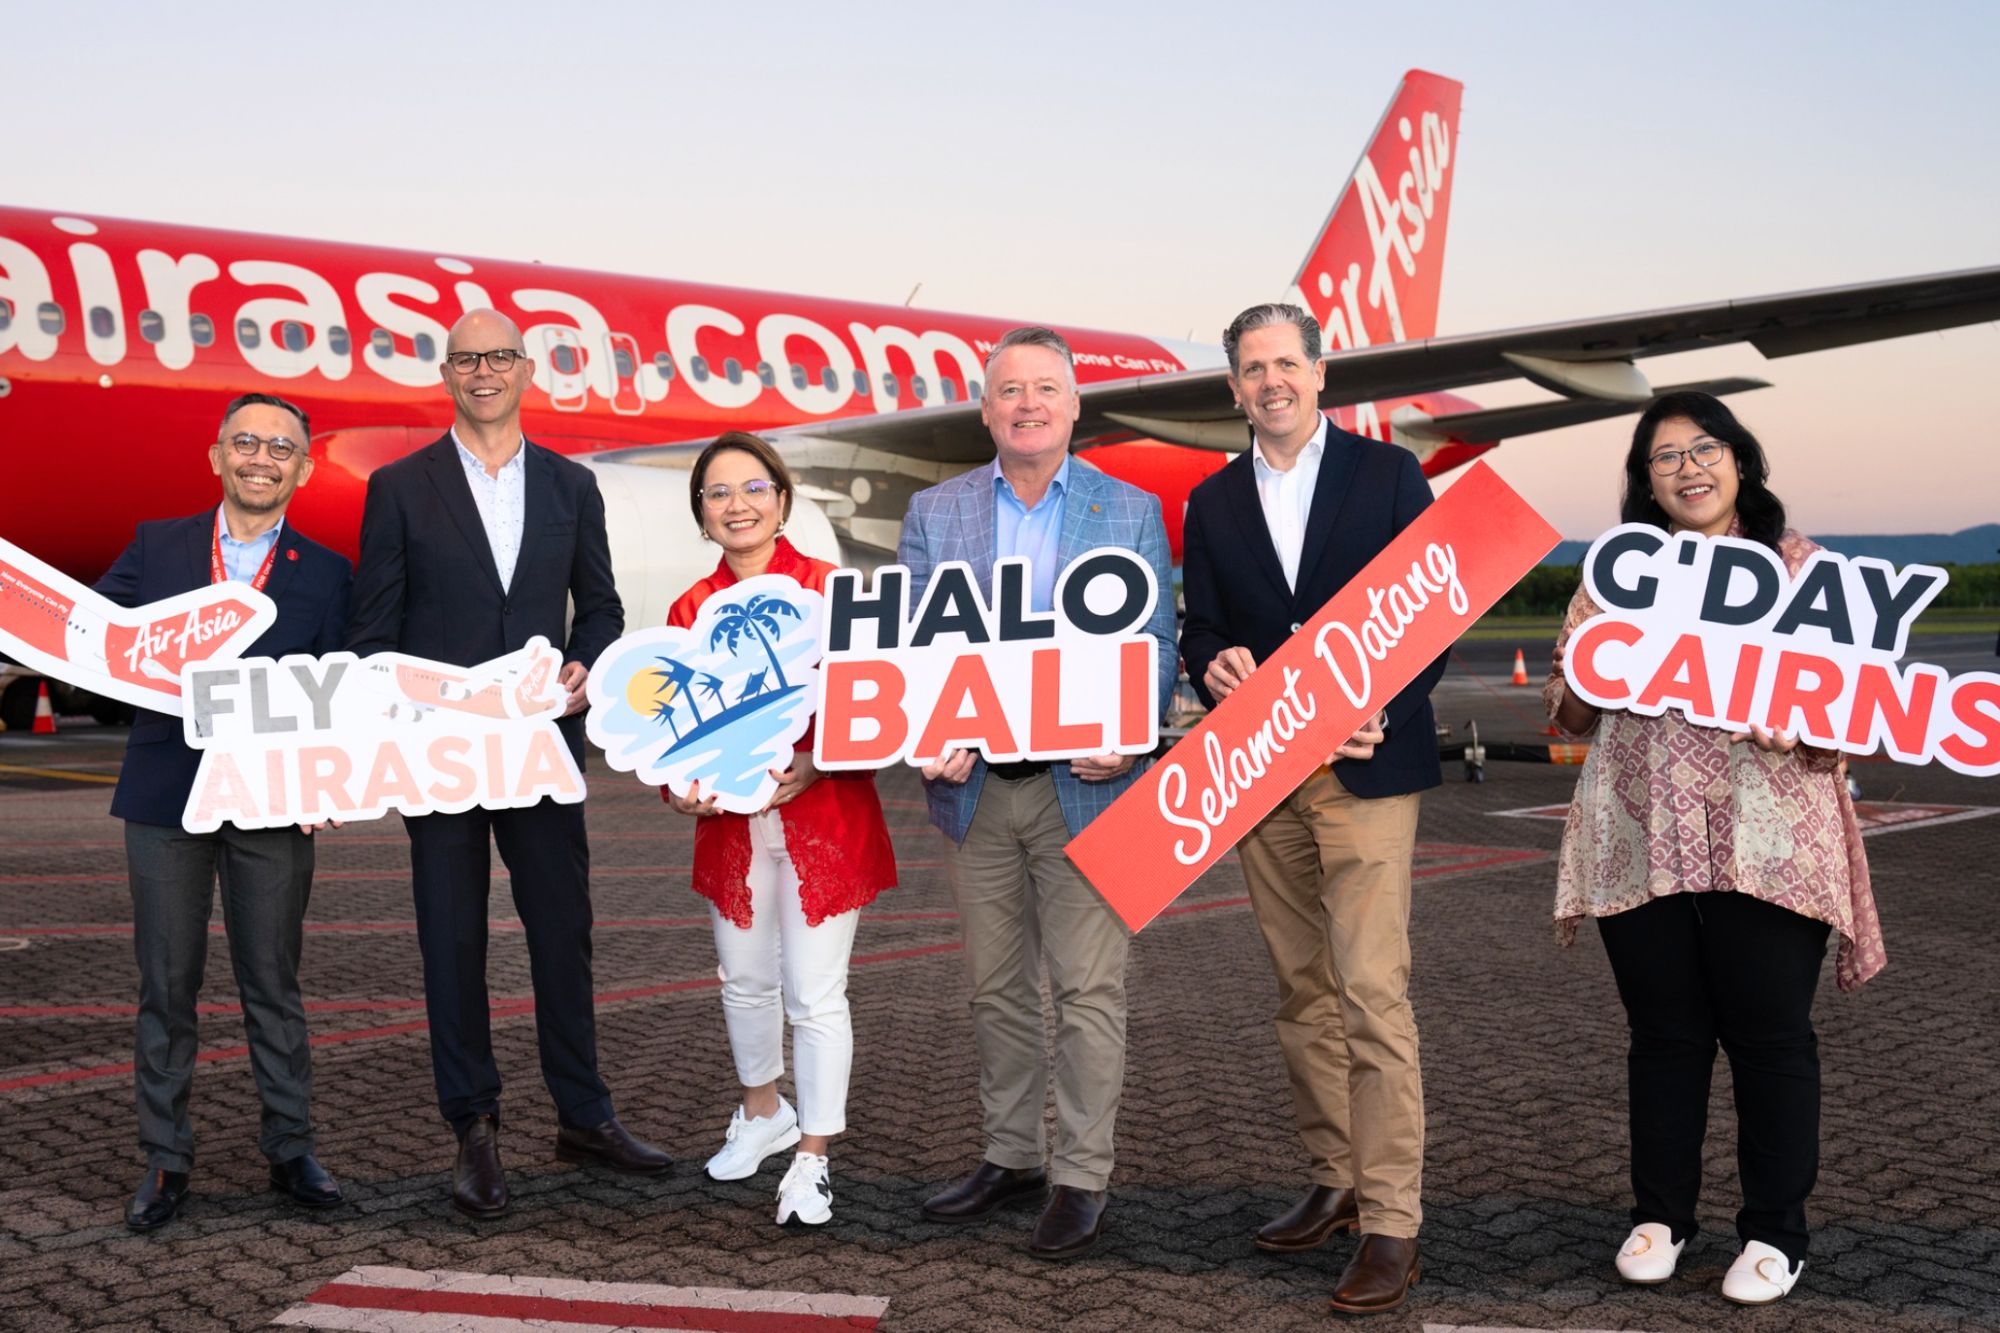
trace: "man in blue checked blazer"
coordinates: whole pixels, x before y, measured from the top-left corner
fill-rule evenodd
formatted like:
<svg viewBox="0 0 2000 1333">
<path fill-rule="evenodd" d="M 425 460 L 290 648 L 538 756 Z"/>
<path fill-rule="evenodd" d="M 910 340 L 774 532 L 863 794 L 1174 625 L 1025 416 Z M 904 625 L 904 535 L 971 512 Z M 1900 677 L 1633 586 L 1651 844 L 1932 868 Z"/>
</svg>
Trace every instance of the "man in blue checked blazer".
<svg viewBox="0 0 2000 1333">
<path fill-rule="evenodd" d="M 1033 761 L 991 765 L 975 751 L 948 752 L 923 771 L 932 821 L 946 836 L 945 863 L 964 931 L 987 1145 L 983 1161 L 970 1176 L 923 1205 L 930 1221 L 967 1222 L 984 1218 L 1011 1200 L 1051 1191 L 1028 1247 L 1038 1258 L 1067 1258 L 1087 1251 L 1100 1235 L 1113 1163 L 1113 1128 L 1122 1085 L 1126 1022 L 1124 979 L 1130 933 L 1064 855 L 1065 844 L 1127 789 L 1148 761 L 1110 753 L 1056 764 Z M 910 570 L 913 605 L 941 563 L 963 559 L 983 583 L 1001 557 L 1028 557 L 1032 606 L 1047 611 L 1060 569 L 1087 550 L 1112 545 L 1134 550 L 1151 565 L 1161 595 L 1146 628 L 1158 641 L 1159 696 L 1163 709 L 1178 673 L 1169 548 L 1157 498 L 1070 457 L 1069 442 L 1079 409 L 1071 350 L 1054 331 L 1029 326 L 1006 333 L 988 357 L 981 414 L 997 445 L 995 462 L 913 496 L 902 530 L 897 560 Z M 1045 960 L 1056 1008 L 1055 1081 L 1057 1133 L 1053 1156 L 1046 1156 L 1043 1110 L 1048 1071 L 1038 979 Z"/>
</svg>

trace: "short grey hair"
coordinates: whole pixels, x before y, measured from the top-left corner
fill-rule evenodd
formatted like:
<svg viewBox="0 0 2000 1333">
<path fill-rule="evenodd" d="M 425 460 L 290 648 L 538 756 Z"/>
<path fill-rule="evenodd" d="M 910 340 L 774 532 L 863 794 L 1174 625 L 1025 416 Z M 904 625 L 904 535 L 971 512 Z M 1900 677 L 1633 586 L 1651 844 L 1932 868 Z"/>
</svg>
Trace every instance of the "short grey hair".
<svg viewBox="0 0 2000 1333">
<path fill-rule="evenodd" d="M 1312 362 L 1320 361 L 1322 351 L 1322 332 L 1318 321 L 1309 313 L 1296 305 L 1272 302 L 1254 306 L 1242 312 L 1228 325 L 1223 334 L 1223 346 L 1232 376 L 1239 371 L 1239 342 L 1245 334 L 1256 329 L 1288 323 L 1298 329 L 1305 356 Z"/>
<path fill-rule="evenodd" d="M 991 367 L 1003 351 L 1015 346 L 1035 346 L 1047 348 L 1061 355 L 1069 370 L 1072 387 L 1076 386 L 1074 355 L 1063 337 L 1050 328 L 1030 325 L 1009 329 L 994 345 L 985 358 L 984 367 L 990 379 Z"/>
</svg>

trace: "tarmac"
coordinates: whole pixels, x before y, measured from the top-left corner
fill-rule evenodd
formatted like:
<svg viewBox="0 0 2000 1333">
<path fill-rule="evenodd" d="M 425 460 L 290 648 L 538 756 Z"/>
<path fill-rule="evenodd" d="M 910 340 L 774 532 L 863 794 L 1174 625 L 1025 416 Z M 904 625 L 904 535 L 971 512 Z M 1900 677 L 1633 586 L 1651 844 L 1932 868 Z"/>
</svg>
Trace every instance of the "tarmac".
<svg viewBox="0 0 2000 1333">
<path fill-rule="evenodd" d="M 198 1140 L 193 1199 L 167 1228 L 135 1235 L 121 1223 L 143 1168 L 134 1140 L 130 1062 L 135 978 L 120 826 L 105 813 L 124 734 L 67 723 L 57 737 L 0 735 L 0 1328 L 260 1328 L 279 1318 L 324 1326 L 472 1330 L 499 1324 L 470 1296 L 365 1313 L 329 1304 L 364 1278 L 471 1290 L 596 1293 L 598 1303 L 506 1297 L 514 1314 L 569 1310 L 674 1288 L 683 1302 L 734 1305 L 727 1319 L 655 1327 L 804 1327 L 809 1308 L 880 1310 L 880 1328 L 1011 1329 L 1310 1329 L 1336 1319 L 1325 1302 L 1353 1241 L 1297 1256 L 1264 1255 L 1250 1243 L 1256 1226 L 1283 1210 L 1305 1186 L 1302 1152 L 1272 1025 L 1274 986 L 1233 856 L 1135 940 L 1125 1094 L 1117 1127 L 1120 1156 L 1104 1240 L 1087 1257 L 1046 1263 L 1025 1252 L 1032 1208 L 954 1228 L 922 1221 L 919 1203 L 980 1158 L 977 1076 L 956 918 L 914 776 L 881 777 L 902 883 L 862 915 L 850 987 L 857 1045 L 849 1130 L 833 1150 L 834 1219 L 823 1227 L 781 1229 L 772 1220 L 780 1160 L 752 1179 L 718 1185 L 699 1168 L 720 1142 L 735 1097 L 704 905 L 687 889 L 690 831 L 628 776 L 593 767 L 590 804 L 600 1060 L 623 1122 L 680 1159 L 670 1175 L 635 1179 L 555 1162 L 553 1111 L 538 1075 L 525 948 L 497 860 L 490 965 L 496 1052 L 507 1084 L 502 1141 L 515 1203 L 503 1219 L 475 1223 L 448 1204 L 452 1142 L 434 1104 L 413 927 L 406 838 L 395 819 L 321 834 L 303 977 L 313 1035 L 320 1160 L 342 1181 L 345 1205 L 307 1214 L 270 1190 L 257 1152 L 258 1107 L 217 915 L 192 1105 Z M 1611 1258 L 1628 1225 L 1623 1014 L 1594 932 L 1563 951 L 1552 941 L 1552 859 L 1574 766 L 1490 761 L 1482 783 L 1449 764 L 1419 826 L 1412 988 L 1423 1044 L 1428 1134 L 1421 1281 L 1403 1310 L 1372 1318 L 1371 1329 L 2000 1329 L 2000 781 L 1860 761 L 1853 768 L 1881 828 L 1867 841 L 1890 965 L 1857 995 L 1824 978 L 1816 1015 L 1825 1074 L 1821 1173 L 1811 1204 L 1812 1255 L 1785 1302 L 1744 1311 L 1721 1300 L 1720 1277 L 1735 1253 L 1735 1144 L 1726 1062 L 1717 1069 L 1700 1233 L 1671 1283 L 1640 1289 L 1617 1281 Z M 1513 645 L 1474 645 L 1438 693 L 1440 720 L 1531 743 L 1540 724 L 1537 690 L 1505 684 Z M 1990 641 L 1967 636 L 1961 669 L 1991 668 Z"/>
</svg>

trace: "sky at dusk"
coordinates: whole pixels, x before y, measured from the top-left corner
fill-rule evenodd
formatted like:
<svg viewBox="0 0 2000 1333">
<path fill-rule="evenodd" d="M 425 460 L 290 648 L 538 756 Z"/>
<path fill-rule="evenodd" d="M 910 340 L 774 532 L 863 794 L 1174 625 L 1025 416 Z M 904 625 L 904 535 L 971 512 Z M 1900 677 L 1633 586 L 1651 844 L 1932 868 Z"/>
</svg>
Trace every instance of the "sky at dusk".
<svg viewBox="0 0 2000 1333">
<path fill-rule="evenodd" d="M 1404 69 L 1420 66 L 1465 82 L 1439 332 L 1456 333 L 2000 263 L 2000 78 L 2000 7 L 1982 4 L 1370 5 L 1320 2 L 1258 5 L 385 5 L 7 5 L 13 128 L 0 162 L 0 202 L 894 302 L 921 283 L 918 305 L 1213 341 L 1238 308 L 1282 294 Z M 1735 401 L 1772 456 L 1774 485 L 1805 532 L 1948 531 L 2000 518 L 2000 440 L 1989 401 L 2000 374 L 2000 327 L 1990 325 L 1772 362 L 1744 346 L 1640 363 L 1654 383 L 1749 373 L 1776 385 Z M 1614 421 L 1504 444 L 1489 460 L 1568 536 L 1590 536 L 1612 521 L 1626 422 Z M 1485 406 L 1547 397 L 1525 383 L 1472 390 Z"/>
</svg>

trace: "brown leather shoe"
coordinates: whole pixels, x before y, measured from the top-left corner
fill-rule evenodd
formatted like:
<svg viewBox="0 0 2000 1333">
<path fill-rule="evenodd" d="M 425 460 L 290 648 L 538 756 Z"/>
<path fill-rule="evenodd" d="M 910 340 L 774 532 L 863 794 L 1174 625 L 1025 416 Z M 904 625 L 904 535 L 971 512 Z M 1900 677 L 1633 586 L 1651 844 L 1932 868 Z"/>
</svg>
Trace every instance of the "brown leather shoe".
<svg viewBox="0 0 2000 1333">
<path fill-rule="evenodd" d="M 1047 1189 L 1046 1173 L 1042 1167 L 1006 1168 L 982 1161 L 979 1167 L 962 1181 L 927 1200 L 921 1207 L 925 1220 L 954 1223 L 975 1221 L 987 1217 L 1008 1203 L 1030 1197 L 1039 1198 Z"/>
<path fill-rule="evenodd" d="M 657 1174 L 669 1170 L 673 1160 L 668 1153 L 633 1136 L 614 1118 L 592 1129 L 578 1129 L 566 1125 L 560 1126 L 555 1151 L 559 1159 L 571 1162 L 602 1165 L 618 1171 L 637 1174 Z"/>
<path fill-rule="evenodd" d="M 1377 1235 L 1365 1234 L 1337 1284 L 1330 1304 L 1335 1311 L 1350 1314 L 1368 1314 L 1386 1312 L 1400 1307 L 1421 1276 L 1417 1240 Z"/>
<path fill-rule="evenodd" d="M 1274 1252 L 1301 1252 L 1316 1249 L 1334 1234 L 1355 1229 L 1358 1225 L 1358 1209 L 1354 1190 L 1314 1184 L 1297 1204 L 1259 1229 L 1254 1237 L 1257 1248 Z"/>
<path fill-rule="evenodd" d="M 1064 1259 L 1081 1255 L 1093 1247 L 1101 1232 L 1108 1199 L 1107 1191 L 1059 1185 L 1054 1189 L 1032 1233 L 1028 1248 L 1030 1254 L 1043 1259 Z"/>
<path fill-rule="evenodd" d="M 492 1115 L 479 1115 L 461 1138 L 453 1174 L 453 1204 L 460 1212 L 478 1219 L 496 1218 L 506 1212 L 510 1202 L 507 1184 L 497 1146 L 497 1121 Z"/>
</svg>

